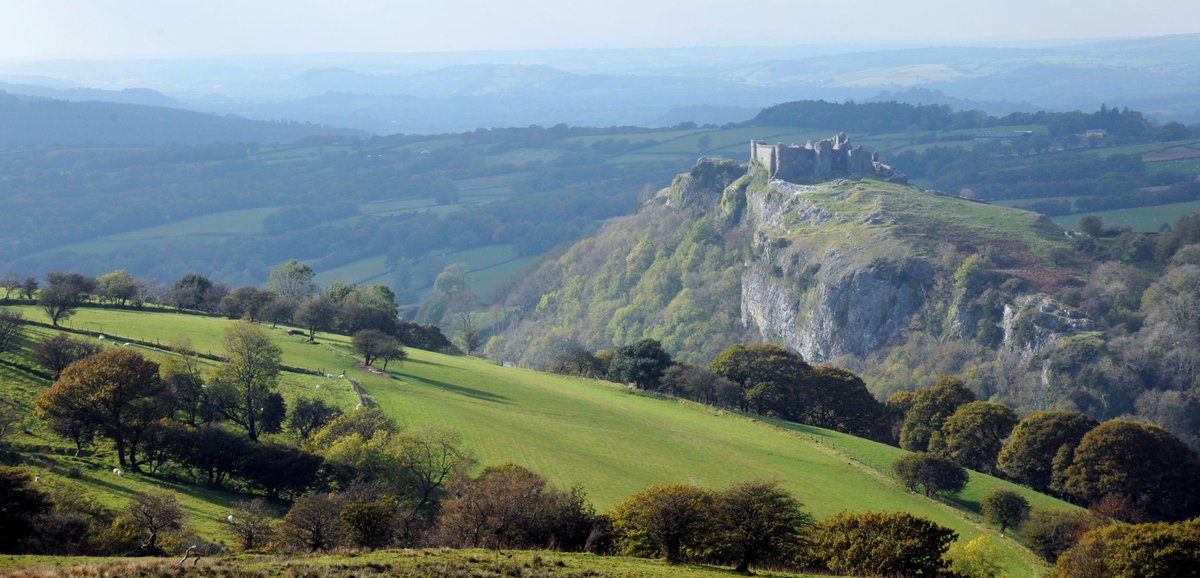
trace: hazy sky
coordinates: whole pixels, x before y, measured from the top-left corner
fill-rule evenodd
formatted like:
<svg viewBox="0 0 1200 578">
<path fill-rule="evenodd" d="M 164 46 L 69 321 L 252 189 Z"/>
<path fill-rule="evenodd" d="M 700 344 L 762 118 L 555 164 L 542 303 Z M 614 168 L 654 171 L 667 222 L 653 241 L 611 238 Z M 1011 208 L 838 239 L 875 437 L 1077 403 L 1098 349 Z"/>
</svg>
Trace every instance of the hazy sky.
<svg viewBox="0 0 1200 578">
<path fill-rule="evenodd" d="M 29 0 L 0 0 L 0 59 L 163 57 L 273 53 L 451 51 L 498 49 L 659 47 L 713 45 L 791 45 L 821 43 L 965 43 L 1155 35 L 1200 32 L 1200 3 L 1195 0 L 843 0 L 679 0 L 423 0 Z"/>
</svg>

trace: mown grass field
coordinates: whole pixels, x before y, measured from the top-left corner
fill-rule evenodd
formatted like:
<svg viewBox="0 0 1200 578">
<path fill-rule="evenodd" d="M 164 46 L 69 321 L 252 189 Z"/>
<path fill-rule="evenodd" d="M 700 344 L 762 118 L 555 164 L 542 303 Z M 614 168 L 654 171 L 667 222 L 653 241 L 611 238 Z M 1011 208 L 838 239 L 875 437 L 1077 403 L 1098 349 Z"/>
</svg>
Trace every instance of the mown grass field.
<svg viewBox="0 0 1200 578">
<path fill-rule="evenodd" d="M 1176 221 L 1180 218 L 1200 211 L 1200 201 L 1188 201 L 1162 205 L 1063 215 L 1051 218 L 1065 229 L 1074 230 L 1078 229 L 1080 219 L 1086 216 L 1100 216 L 1105 225 L 1114 225 L 1120 227 L 1128 227 L 1135 231 L 1144 232 L 1158 232 L 1163 225 L 1174 226 Z"/>
<path fill-rule="evenodd" d="M 284 351 L 284 363 L 336 373 L 343 371 L 361 383 L 382 409 L 406 426 L 438 425 L 459 430 L 478 467 L 512 462 L 537 470 L 558 486 L 581 485 L 597 508 L 603 511 L 649 484 L 668 482 L 686 482 L 714 488 L 749 479 L 776 479 L 820 518 L 842 510 L 902 510 L 925 516 L 954 529 L 964 541 L 985 532 L 1001 546 L 1004 564 L 1012 576 L 1035 576 L 1043 567 L 1032 554 L 978 521 L 978 499 L 990 488 L 1015 485 L 974 473 L 967 489 L 957 500 L 940 503 L 906 491 L 891 476 L 890 463 L 905 452 L 892 447 L 817 428 L 787 423 L 771 423 L 684 401 L 648 396 L 613 383 L 568 377 L 503 366 L 481 359 L 411 350 L 408 361 L 390 366 L 387 378 L 356 370 L 346 336 L 322 335 L 320 345 L 309 345 L 277 328 L 269 333 Z M 101 326 L 111 335 L 169 342 L 172 336 L 186 336 L 198 350 L 220 353 L 226 319 L 177 314 L 84 308 L 70 321 L 77 327 Z M 188 503 L 196 528 L 211 536 L 221 534 L 219 520 L 238 496 L 199 494 L 191 495 Z M 147 477 L 129 476 L 116 480 L 104 475 L 106 466 L 98 466 L 80 481 L 117 503 L 138 485 L 159 483 Z M 1060 501 L 1017 487 L 1038 507 L 1069 507 Z M 18 307 L 29 318 L 42 319 L 35 307 Z M 355 401 L 346 396 L 337 398 L 343 407 Z"/>
</svg>

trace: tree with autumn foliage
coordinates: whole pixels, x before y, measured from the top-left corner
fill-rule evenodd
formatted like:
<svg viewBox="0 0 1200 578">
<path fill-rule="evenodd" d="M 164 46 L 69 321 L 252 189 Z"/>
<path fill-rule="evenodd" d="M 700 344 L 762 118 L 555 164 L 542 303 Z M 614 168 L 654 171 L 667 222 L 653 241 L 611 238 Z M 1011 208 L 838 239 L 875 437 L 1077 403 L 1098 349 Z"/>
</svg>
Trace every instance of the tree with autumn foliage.
<svg viewBox="0 0 1200 578">
<path fill-rule="evenodd" d="M 36 413 L 47 420 L 72 419 L 90 425 L 96 432 L 112 441 L 122 467 L 137 469 L 142 462 L 136 453 L 141 438 L 153 425 L 172 412 L 170 393 L 159 377 L 159 365 L 130 348 L 110 348 L 75 362 L 65 368 L 53 386 L 39 393 L 36 402 Z"/>
<path fill-rule="evenodd" d="M 1154 519 L 1167 520 L 1185 519 L 1200 514 L 1200 493 L 1195 482 L 1200 478 L 1200 459 L 1187 445 L 1161 427 L 1128 420 L 1116 419 L 1104 422 L 1084 435 L 1075 451 L 1071 465 L 1064 470 L 1062 484 L 1064 489 L 1076 498 L 1086 503 L 1095 503 L 1113 493 L 1127 494 L 1135 507 L 1142 509 Z"/>
<path fill-rule="evenodd" d="M 672 484 L 653 485 L 630 497 L 615 507 L 612 513 L 614 531 L 617 535 L 619 547 L 624 554 L 631 555 L 662 556 L 669 564 L 682 562 L 702 548 L 711 524 L 712 493 L 696 486 L 676 483 Z"/>
</svg>

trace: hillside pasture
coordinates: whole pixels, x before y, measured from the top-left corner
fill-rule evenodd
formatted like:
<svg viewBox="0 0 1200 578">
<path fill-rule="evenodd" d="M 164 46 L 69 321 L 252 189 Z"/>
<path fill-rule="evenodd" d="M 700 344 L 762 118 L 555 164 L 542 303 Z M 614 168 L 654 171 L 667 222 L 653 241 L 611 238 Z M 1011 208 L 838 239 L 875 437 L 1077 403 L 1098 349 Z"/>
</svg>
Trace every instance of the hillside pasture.
<svg viewBox="0 0 1200 578">
<path fill-rule="evenodd" d="M 1011 487 L 1025 494 L 1038 507 L 1070 507 L 1063 502 L 975 473 L 966 492 L 954 501 L 937 502 L 906 491 L 893 477 L 889 466 L 904 450 L 817 428 L 763 420 L 689 402 L 647 394 L 622 385 L 508 367 L 472 357 L 445 355 L 409 349 L 410 359 L 390 366 L 386 376 L 360 371 L 346 336 L 320 334 L 317 345 L 264 325 L 272 339 L 283 349 L 285 363 L 336 374 L 343 372 L 360 383 L 383 410 L 407 427 L 434 425 L 456 429 L 477 461 L 476 468 L 511 462 L 531 468 L 562 487 L 580 484 L 599 509 L 606 509 L 650 483 L 685 482 L 715 488 L 750 479 L 776 479 L 820 518 L 844 510 L 901 510 L 928 517 L 955 530 L 964 541 L 985 532 L 1001 545 L 1004 563 L 1012 576 L 1034 576 L 1042 566 L 1030 553 L 977 520 L 978 498 L 991 487 Z M 142 312 L 87 307 L 70 320 L 75 327 L 100 327 L 111 335 L 169 342 L 171 336 L 186 336 L 198 350 L 220 353 L 227 319 L 159 312 Z M 197 526 L 219 534 L 219 516 L 237 496 L 220 495 L 205 504 L 191 505 L 199 519 Z M 344 380 L 310 377 L 315 381 L 297 380 L 288 374 L 281 389 L 290 401 L 302 392 L 332 391 Z M 337 390 L 335 402 L 344 407 L 354 401 L 348 387 Z M 95 476 L 82 480 L 105 490 L 118 500 L 123 490 L 108 488 Z M 42 319 L 41 313 L 32 306 L 15 307 L 30 319 Z M 192 496 L 205 502 L 203 493 Z"/>
</svg>

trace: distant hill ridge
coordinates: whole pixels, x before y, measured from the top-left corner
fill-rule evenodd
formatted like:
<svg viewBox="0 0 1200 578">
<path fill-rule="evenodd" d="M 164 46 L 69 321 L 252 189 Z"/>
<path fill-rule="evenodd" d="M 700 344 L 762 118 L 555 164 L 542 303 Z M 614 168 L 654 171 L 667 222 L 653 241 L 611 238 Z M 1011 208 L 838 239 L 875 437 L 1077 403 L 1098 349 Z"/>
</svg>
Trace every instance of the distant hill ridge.
<svg viewBox="0 0 1200 578">
<path fill-rule="evenodd" d="M 38 148 L 72 146 L 135 146 L 198 145 L 219 142 L 292 142 L 309 136 L 322 135 L 350 136 L 364 134 L 358 131 L 308 123 L 256 121 L 233 116 L 222 116 L 156 106 L 92 101 L 74 102 L 0 92 L 0 149 Z"/>
</svg>

